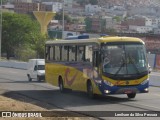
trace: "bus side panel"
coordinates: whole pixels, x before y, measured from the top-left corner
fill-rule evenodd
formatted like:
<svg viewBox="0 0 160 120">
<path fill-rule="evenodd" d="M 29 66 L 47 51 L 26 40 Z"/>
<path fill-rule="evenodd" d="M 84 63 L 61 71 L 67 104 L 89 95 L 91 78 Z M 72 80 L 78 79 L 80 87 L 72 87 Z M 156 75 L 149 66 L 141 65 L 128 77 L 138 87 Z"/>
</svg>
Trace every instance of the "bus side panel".
<svg viewBox="0 0 160 120">
<path fill-rule="evenodd" d="M 45 74 L 46 80 L 46 82 L 51 84 L 55 86 L 58 86 L 58 81 L 59 73 L 62 73 L 58 71 L 58 67 L 60 66 L 58 66 L 53 63 L 46 63 L 45 68 L 46 71 L 45 72 L 46 76 Z"/>
<path fill-rule="evenodd" d="M 46 82 L 47 82 L 55 86 L 58 86 L 58 77 L 61 76 L 63 80 L 64 84 L 64 87 L 67 88 L 74 90 L 76 90 L 86 92 L 87 90 L 87 80 L 91 80 L 94 89 L 94 93 L 97 94 L 101 94 L 101 93 L 98 86 L 96 84 L 93 79 L 92 72 L 93 74 L 92 68 L 86 70 L 85 68 L 86 67 L 81 64 L 77 65 L 78 66 L 72 65 L 69 66 L 58 63 L 46 63 Z"/>
<path fill-rule="evenodd" d="M 71 89 L 78 90 L 80 89 L 80 85 L 79 84 L 81 79 L 82 79 L 81 75 L 82 77 L 82 72 L 78 70 L 73 67 L 64 65 L 59 63 L 46 63 L 46 81 L 51 84 L 55 86 L 58 86 L 58 80 L 59 76 L 61 76 L 63 80 L 64 87 L 67 88 Z M 81 89 L 83 89 L 82 87 Z"/>
</svg>

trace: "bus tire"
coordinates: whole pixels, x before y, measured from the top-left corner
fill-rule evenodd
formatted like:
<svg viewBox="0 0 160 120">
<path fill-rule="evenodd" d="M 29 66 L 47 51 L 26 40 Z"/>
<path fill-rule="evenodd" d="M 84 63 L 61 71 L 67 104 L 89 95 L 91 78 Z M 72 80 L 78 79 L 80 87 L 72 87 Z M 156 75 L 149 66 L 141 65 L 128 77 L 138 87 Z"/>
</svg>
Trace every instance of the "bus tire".
<svg viewBox="0 0 160 120">
<path fill-rule="evenodd" d="M 29 74 L 27 74 L 28 78 L 28 81 L 31 82 L 32 80 L 32 79 Z"/>
<path fill-rule="evenodd" d="M 127 94 L 128 98 L 135 98 L 136 94 L 137 93 L 129 93 L 131 94 Z"/>
<path fill-rule="evenodd" d="M 88 81 L 87 84 L 87 93 L 89 98 L 93 99 L 95 96 L 93 92 L 93 87 L 91 81 Z"/>
<path fill-rule="evenodd" d="M 59 89 L 61 93 L 64 93 L 65 92 L 64 83 L 63 85 L 63 80 L 60 76 L 59 81 Z"/>
</svg>

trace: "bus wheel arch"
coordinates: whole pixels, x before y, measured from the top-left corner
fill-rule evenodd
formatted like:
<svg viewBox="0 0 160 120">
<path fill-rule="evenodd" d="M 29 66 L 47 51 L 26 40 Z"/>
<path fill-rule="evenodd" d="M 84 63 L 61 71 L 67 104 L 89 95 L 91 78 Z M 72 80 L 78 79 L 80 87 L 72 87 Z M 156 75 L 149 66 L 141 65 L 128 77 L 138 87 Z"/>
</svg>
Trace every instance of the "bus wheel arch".
<svg viewBox="0 0 160 120">
<path fill-rule="evenodd" d="M 93 89 L 93 87 L 92 83 L 90 79 L 88 79 L 86 85 L 87 89 L 87 93 L 88 97 L 93 99 L 95 96 Z"/>
<path fill-rule="evenodd" d="M 58 79 L 58 84 L 60 92 L 63 92 L 61 93 L 65 92 L 64 84 L 62 76 L 59 76 Z"/>
</svg>

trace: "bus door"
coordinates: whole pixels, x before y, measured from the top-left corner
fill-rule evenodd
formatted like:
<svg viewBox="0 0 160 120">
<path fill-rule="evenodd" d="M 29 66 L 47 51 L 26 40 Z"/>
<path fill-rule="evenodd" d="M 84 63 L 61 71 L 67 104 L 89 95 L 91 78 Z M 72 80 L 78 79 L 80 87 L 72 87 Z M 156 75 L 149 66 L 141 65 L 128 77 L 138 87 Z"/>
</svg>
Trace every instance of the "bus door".
<svg viewBox="0 0 160 120">
<path fill-rule="evenodd" d="M 93 79 L 98 79 L 99 69 L 99 61 L 100 63 L 99 59 L 99 55 L 100 57 L 99 52 L 100 51 L 96 50 L 94 51 L 93 52 Z"/>
</svg>

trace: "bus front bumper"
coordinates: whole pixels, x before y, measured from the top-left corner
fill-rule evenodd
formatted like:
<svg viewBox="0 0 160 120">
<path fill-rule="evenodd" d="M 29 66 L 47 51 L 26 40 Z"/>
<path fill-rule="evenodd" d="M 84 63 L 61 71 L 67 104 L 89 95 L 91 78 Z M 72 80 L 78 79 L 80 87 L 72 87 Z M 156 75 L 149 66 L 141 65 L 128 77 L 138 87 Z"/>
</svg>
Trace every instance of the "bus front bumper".
<svg viewBox="0 0 160 120">
<path fill-rule="evenodd" d="M 100 88 L 103 95 L 116 94 L 123 94 L 138 93 L 148 93 L 149 91 L 149 83 L 147 83 L 143 85 L 140 84 L 135 86 L 101 86 L 101 88 Z"/>
</svg>

